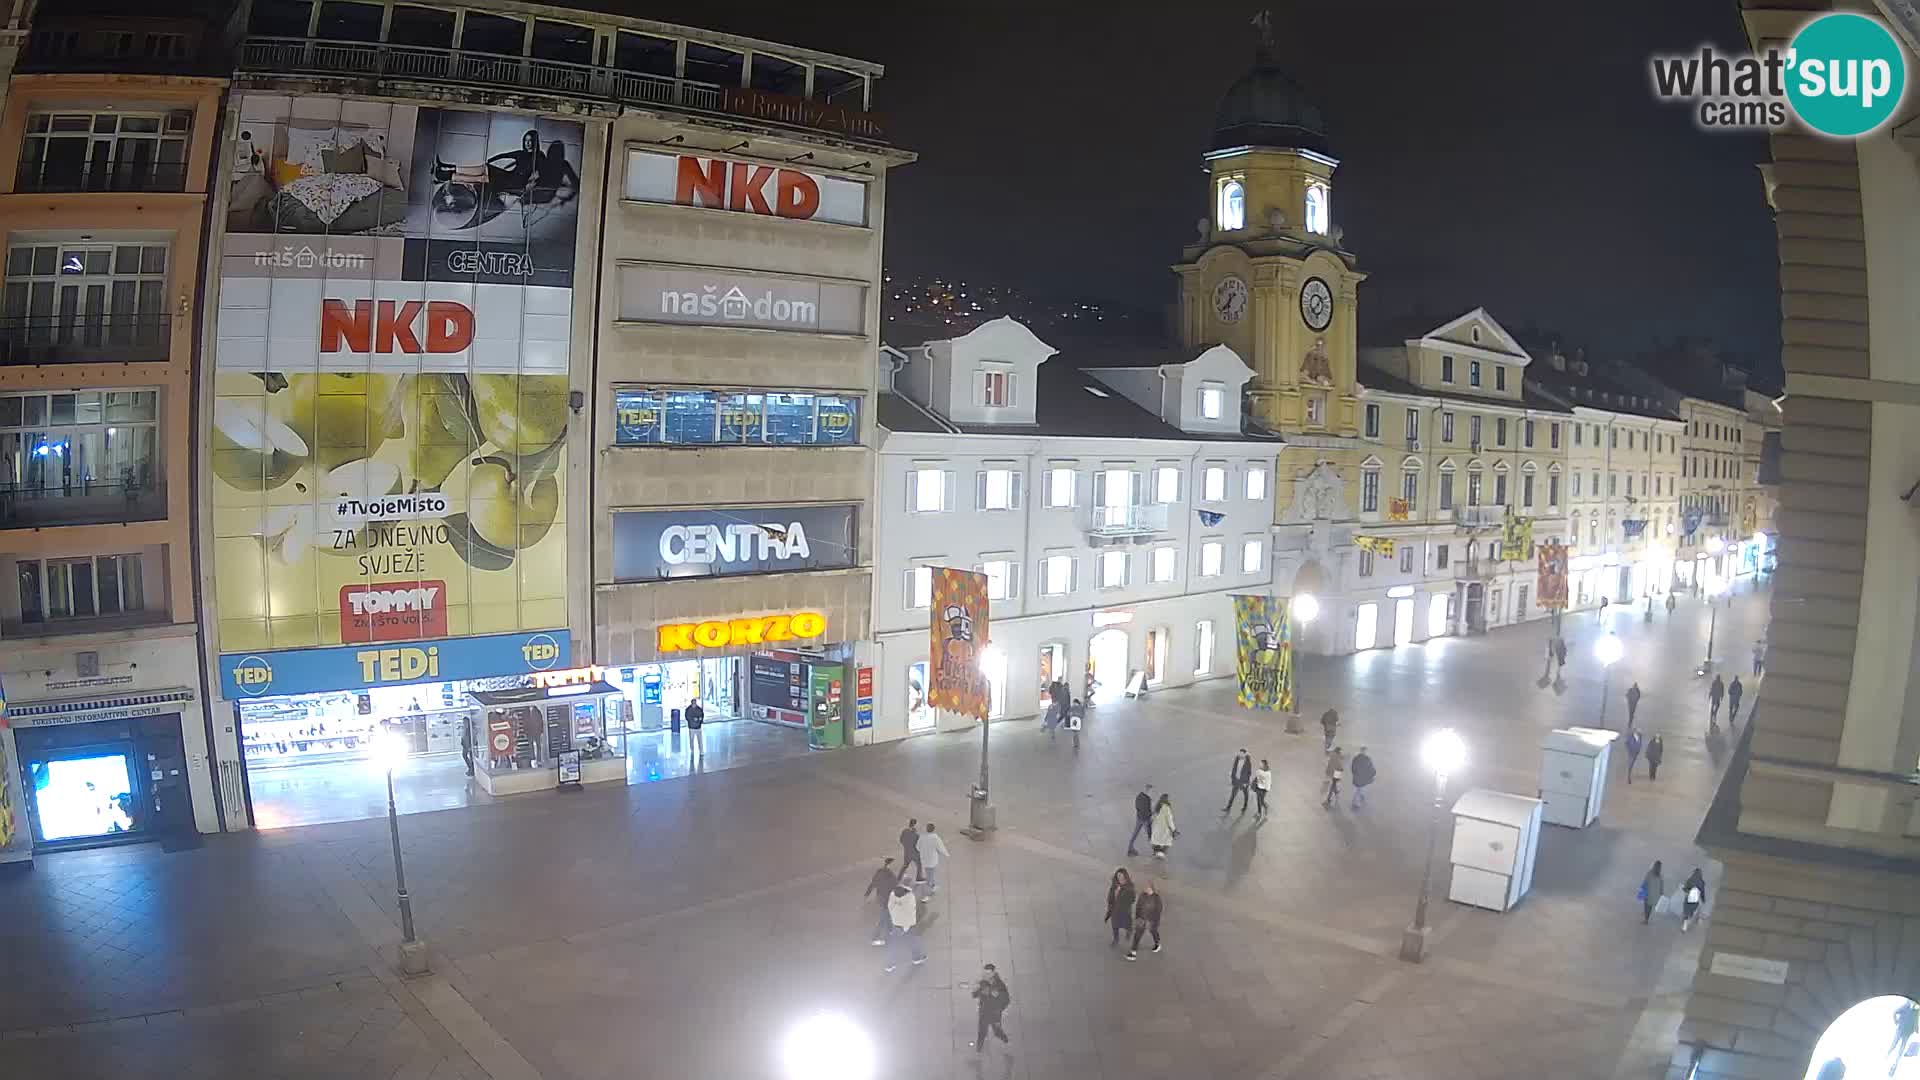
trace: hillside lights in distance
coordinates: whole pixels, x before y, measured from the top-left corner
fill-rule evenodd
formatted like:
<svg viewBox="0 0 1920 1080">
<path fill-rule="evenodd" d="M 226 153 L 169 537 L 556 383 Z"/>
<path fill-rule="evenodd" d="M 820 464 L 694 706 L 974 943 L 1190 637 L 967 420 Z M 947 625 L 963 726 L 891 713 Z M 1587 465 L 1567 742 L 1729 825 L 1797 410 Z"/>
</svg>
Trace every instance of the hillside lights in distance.
<svg viewBox="0 0 1920 1080">
<path fill-rule="evenodd" d="M 789 1029 L 782 1046 L 782 1062 L 787 1080 L 872 1080 L 876 1072 L 875 1054 L 872 1042 L 865 1031 L 845 1016 L 824 1012 L 801 1021 Z"/>
</svg>

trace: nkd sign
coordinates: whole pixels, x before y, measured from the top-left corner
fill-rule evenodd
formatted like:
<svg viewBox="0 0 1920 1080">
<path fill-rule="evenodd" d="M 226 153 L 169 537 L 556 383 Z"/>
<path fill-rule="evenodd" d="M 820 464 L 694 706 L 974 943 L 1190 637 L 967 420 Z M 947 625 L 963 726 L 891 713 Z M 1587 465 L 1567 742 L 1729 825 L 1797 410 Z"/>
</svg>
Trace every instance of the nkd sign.
<svg viewBox="0 0 1920 1080">
<path fill-rule="evenodd" d="M 691 155 L 678 155 L 635 149 L 628 152 L 624 194 L 629 200 L 699 207 L 798 220 L 818 221 L 859 226 L 867 224 L 867 184 L 861 181 L 786 167 Z"/>
<path fill-rule="evenodd" d="M 829 506 L 723 508 L 677 511 L 615 511 L 613 515 L 613 568 L 615 579 L 624 582 L 649 581 L 673 578 L 847 568 L 856 564 L 855 507 L 848 505 Z"/>
<path fill-rule="evenodd" d="M 620 320 L 631 321 L 858 335 L 865 332 L 867 287 L 864 283 L 802 279 L 756 274 L 718 272 L 635 263 L 620 266 Z"/>
</svg>

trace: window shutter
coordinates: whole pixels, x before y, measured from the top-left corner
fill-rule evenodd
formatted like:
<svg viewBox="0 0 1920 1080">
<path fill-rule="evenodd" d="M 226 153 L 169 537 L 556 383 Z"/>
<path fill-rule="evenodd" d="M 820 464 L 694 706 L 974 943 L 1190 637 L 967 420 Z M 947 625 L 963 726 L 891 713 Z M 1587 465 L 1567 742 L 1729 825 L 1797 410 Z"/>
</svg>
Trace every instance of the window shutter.
<svg viewBox="0 0 1920 1080">
<path fill-rule="evenodd" d="M 1146 500 L 1142 497 L 1145 484 L 1144 475 L 1140 470 L 1130 470 L 1129 475 L 1129 491 L 1128 506 L 1142 505 Z"/>
<path fill-rule="evenodd" d="M 1006 586 L 1005 590 L 1007 599 L 1014 599 L 1018 597 L 1019 591 L 1019 584 L 1022 568 L 1020 564 L 1009 562 L 1006 571 Z"/>
<path fill-rule="evenodd" d="M 1010 372 L 1005 375 L 1006 397 L 1004 404 L 1008 407 L 1016 406 L 1018 402 L 1017 379 L 1017 373 Z"/>
<path fill-rule="evenodd" d="M 976 470 L 976 509 L 985 509 L 987 505 L 987 472 L 983 470 Z"/>
<path fill-rule="evenodd" d="M 903 606 L 907 611 L 917 610 L 915 599 L 917 580 L 917 568 L 909 567 L 904 572 Z"/>
<path fill-rule="evenodd" d="M 986 403 L 986 387 L 987 377 L 985 371 L 975 371 L 973 375 L 973 402 L 976 407 L 984 407 Z"/>
<path fill-rule="evenodd" d="M 1024 472 L 1020 470 L 1014 470 L 1010 472 L 1009 487 L 1009 507 L 1016 509 L 1022 505 L 1024 479 Z"/>
<path fill-rule="evenodd" d="M 1079 564 L 1077 556 L 1069 557 L 1068 593 L 1076 592 L 1078 589 L 1078 568 Z"/>
<path fill-rule="evenodd" d="M 919 511 L 918 502 L 918 481 L 920 470 L 910 468 L 905 475 L 906 485 L 906 507 L 909 513 L 915 513 Z"/>
<path fill-rule="evenodd" d="M 952 470 L 943 470 L 943 497 L 940 509 L 944 511 L 954 509 L 957 504 L 957 473 Z"/>
<path fill-rule="evenodd" d="M 1105 507 L 1106 503 L 1106 471 L 1097 468 L 1092 474 L 1093 490 L 1092 506 L 1096 507 Z"/>
</svg>

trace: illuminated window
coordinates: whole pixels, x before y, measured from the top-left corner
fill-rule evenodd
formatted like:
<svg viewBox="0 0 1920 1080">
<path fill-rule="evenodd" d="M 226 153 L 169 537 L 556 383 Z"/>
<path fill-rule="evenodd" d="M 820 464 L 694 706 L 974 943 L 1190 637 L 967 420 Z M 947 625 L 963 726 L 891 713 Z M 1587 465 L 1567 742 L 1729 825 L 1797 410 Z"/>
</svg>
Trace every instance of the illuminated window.
<svg viewBox="0 0 1920 1080">
<path fill-rule="evenodd" d="M 1101 553 L 1099 561 L 1102 588 L 1119 588 L 1127 585 L 1128 571 L 1128 555 L 1124 552 L 1109 551 Z"/>
<path fill-rule="evenodd" d="M 1257 501 L 1266 498 L 1266 488 L 1267 472 L 1264 467 L 1256 466 L 1250 466 L 1247 470 L 1245 476 L 1245 493 L 1248 500 Z"/>
<path fill-rule="evenodd" d="M 1073 506 L 1076 473 L 1071 467 L 1055 466 L 1049 469 L 1047 475 L 1047 492 L 1046 505 L 1050 508 L 1061 508 Z"/>
<path fill-rule="evenodd" d="M 1219 199 L 1218 226 L 1221 231 L 1239 230 L 1245 227 L 1245 196 L 1243 184 L 1237 180 L 1227 180 L 1221 185 Z"/>
<path fill-rule="evenodd" d="M 1170 546 L 1156 548 L 1153 552 L 1151 560 L 1151 580 L 1156 583 L 1166 583 L 1174 580 L 1177 563 L 1177 549 Z"/>
<path fill-rule="evenodd" d="M 1310 184 L 1307 188 L 1305 198 L 1305 226 L 1311 232 L 1324 235 L 1329 232 L 1330 199 L 1327 187 L 1321 184 Z"/>
<path fill-rule="evenodd" d="M 1155 469 L 1154 478 L 1154 486 L 1155 502 L 1163 504 L 1173 503 L 1178 500 L 1180 472 L 1176 466 L 1160 466 Z"/>
<path fill-rule="evenodd" d="M 1222 466 L 1208 466 L 1203 473 L 1203 502 L 1220 502 L 1226 500 L 1226 469 Z"/>
<path fill-rule="evenodd" d="M 1201 555 L 1200 576 L 1205 577 L 1215 577 L 1220 575 L 1222 571 L 1223 553 L 1223 544 L 1218 541 L 1207 541 L 1201 545 Z"/>
<path fill-rule="evenodd" d="M 1250 574 L 1258 574 L 1262 568 L 1264 561 L 1264 549 L 1262 541 L 1257 539 L 1248 539 L 1243 542 L 1243 573 Z"/>
<path fill-rule="evenodd" d="M 1048 555 L 1042 562 L 1043 579 L 1042 590 L 1043 594 L 1050 596 L 1064 595 L 1072 591 L 1075 565 L 1075 560 L 1069 554 Z"/>
<path fill-rule="evenodd" d="M 1217 420 L 1222 418 L 1224 407 L 1224 385 L 1217 382 L 1207 382 L 1201 384 L 1199 396 L 1200 413 L 1203 419 Z"/>
</svg>

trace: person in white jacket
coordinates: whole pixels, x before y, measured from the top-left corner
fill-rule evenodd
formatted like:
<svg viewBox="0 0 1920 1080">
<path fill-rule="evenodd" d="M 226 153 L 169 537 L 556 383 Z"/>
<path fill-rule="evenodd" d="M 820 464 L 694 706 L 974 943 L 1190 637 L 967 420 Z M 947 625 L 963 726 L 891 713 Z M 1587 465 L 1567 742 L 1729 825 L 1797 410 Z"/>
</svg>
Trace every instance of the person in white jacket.
<svg viewBox="0 0 1920 1080">
<path fill-rule="evenodd" d="M 943 839 L 937 835 L 934 824 L 930 822 L 925 827 L 925 833 L 918 846 L 918 852 L 920 856 L 929 895 L 938 894 L 938 872 L 950 855 Z"/>
<path fill-rule="evenodd" d="M 924 962 L 926 957 L 917 932 L 917 916 L 918 898 L 912 889 L 901 883 L 895 887 L 887 902 L 887 908 L 891 924 L 890 935 L 889 962 L 885 969 L 889 974 L 898 967 L 896 952 L 900 944 L 910 948 L 912 964 L 918 965 Z"/>
<path fill-rule="evenodd" d="M 1165 859 L 1174 839 L 1178 836 L 1170 796 L 1164 793 L 1159 798 L 1154 812 L 1149 832 L 1150 844 L 1155 857 Z"/>
</svg>

